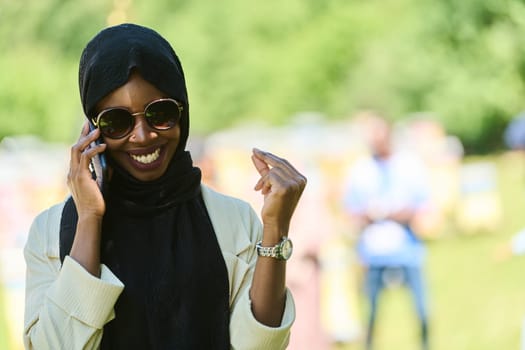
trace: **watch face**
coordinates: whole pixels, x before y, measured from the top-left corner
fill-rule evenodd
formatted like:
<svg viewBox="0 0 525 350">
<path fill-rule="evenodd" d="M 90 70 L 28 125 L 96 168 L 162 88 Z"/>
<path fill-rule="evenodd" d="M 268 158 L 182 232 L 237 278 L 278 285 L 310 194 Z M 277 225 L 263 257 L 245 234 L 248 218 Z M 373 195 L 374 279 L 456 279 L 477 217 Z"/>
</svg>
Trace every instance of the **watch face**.
<svg viewBox="0 0 525 350">
<path fill-rule="evenodd" d="M 285 239 L 282 243 L 281 250 L 281 254 L 282 258 L 286 260 L 289 259 L 292 254 L 293 248 L 293 246 L 291 240 L 287 239 Z"/>
</svg>

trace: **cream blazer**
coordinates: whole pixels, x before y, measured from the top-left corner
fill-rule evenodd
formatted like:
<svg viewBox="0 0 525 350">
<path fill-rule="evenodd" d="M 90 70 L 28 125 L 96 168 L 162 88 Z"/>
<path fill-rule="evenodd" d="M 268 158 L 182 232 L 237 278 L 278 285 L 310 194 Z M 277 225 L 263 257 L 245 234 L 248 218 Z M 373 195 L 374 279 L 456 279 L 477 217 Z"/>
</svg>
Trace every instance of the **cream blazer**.
<svg viewBox="0 0 525 350">
<path fill-rule="evenodd" d="M 102 263 L 100 278 L 94 277 L 73 259 L 67 255 L 62 265 L 59 256 L 59 231 L 63 202 L 48 209 L 37 216 L 32 224 L 24 250 L 24 254 L 27 266 L 24 325 L 24 344 L 26 349 L 50 349 L 54 350 L 99 349 L 104 325 L 115 317 L 114 306 L 125 285 Z M 247 350 L 252 349 L 285 349 L 289 340 L 290 330 L 295 317 L 295 309 L 292 296 L 287 289 L 285 312 L 280 327 L 268 327 L 258 322 L 252 314 L 249 290 L 257 256 L 254 244 L 262 237 L 262 226 L 256 214 L 248 204 L 240 200 L 217 193 L 206 186 L 202 186 L 202 194 L 228 270 L 230 303 L 230 327 L 231 349 Z"/>
</svg>

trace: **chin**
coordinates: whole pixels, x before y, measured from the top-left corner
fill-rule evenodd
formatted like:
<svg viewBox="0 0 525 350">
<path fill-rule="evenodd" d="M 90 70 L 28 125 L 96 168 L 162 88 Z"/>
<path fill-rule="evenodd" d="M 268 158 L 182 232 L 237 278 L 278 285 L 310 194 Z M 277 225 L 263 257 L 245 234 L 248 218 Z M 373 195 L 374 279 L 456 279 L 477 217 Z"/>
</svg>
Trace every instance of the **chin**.
<svg viewBox="0 0 525 350">
<path fill-rule="evenodd" d="M 161 170 L 157 168 L 157 171 L 147 172 L 136 172 L 131 173 L 131 175 L 140 181 L 147 182 L 153 181 L 158 179 L 165 173 L 166 169 Z"/>
</svg>

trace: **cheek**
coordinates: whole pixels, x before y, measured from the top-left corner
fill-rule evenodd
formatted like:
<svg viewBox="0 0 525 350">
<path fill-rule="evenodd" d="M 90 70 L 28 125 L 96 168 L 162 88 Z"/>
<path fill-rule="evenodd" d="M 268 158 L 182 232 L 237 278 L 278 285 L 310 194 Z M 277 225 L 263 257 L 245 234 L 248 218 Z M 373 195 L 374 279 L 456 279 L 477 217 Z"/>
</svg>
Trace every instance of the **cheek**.
<svg viewBox="0 0 525 350">
<path fill-rule="evenodd" d="M 166 136 L 175 147 L 178 148 L 178 146 L 180 143 L 181 131 L 179 125 L 171 130 L 170 130 L 168 135 L 166 135 Z"/>
<path fill-rule="evenodd" d="M 124 142 L 116 140 L 105 140 L 106 146 L 107 144 L 105 153 L 110 155 L 111 156 L 115 155 L 115 154 L 122 146 Z"/>
</svg>

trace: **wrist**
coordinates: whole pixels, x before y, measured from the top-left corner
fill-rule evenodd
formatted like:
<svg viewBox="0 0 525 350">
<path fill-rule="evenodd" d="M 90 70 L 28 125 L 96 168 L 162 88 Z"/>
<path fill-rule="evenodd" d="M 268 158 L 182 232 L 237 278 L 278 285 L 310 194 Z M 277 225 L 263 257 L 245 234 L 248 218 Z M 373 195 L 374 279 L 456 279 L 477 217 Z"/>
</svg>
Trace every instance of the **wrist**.
<svg viewBox="0 0 525 350">
<path fill-rule="evenodd" d="M 96 233 L 100 233 L 102 226 L 103 216 L 83 213 L 79 213 L 77 224 L 77 232 L 82 232 L 86 231 Z"/>
<path fill-rule="evenodd" d="M 78 219 L 80 223 L 80 221 L 89 222 L 93 222 L 91 223 L 99 222 L 101 223 L 103 219 L 104 214 L 102 213 L 98 213 L 97 211 L 85 210 L 83 211 L 79 211 L 78 214 Z"/>
<path fill-rule="evenodd" d="M 289 259 L 291 255 L 293 250 L 293 246 L 292 241 L 286 236 L 281 239 L 279 243 L 268 246 L 262 241 L 257 242 L 256 247 L 257 253 L 259 257 L 266 257 L 284 261 Z"/>
<path fill-rule="evenodd" d="M 283 237 L 287 237 L 289 228 L 288 225 L 269 224 L 265 223 L 263 227 L 263 237 L 262 242 L 266 245 L 271 245 L 279 243 Z"/>
<path fill-rule="evenodd" d="M 96 277 L 100 277 L 100 250 L 102 226 L 102 216 L 90 215 L 86 215 L 83 212 L 82 216 L 80 213 L 77 223 L 76 233 L 69 254 L 69 256 L 79 263 L 82 266 L 91 274 Z"/>
</svg>

